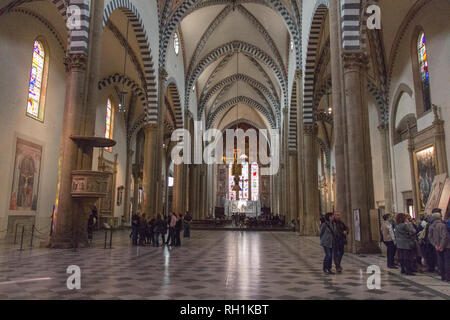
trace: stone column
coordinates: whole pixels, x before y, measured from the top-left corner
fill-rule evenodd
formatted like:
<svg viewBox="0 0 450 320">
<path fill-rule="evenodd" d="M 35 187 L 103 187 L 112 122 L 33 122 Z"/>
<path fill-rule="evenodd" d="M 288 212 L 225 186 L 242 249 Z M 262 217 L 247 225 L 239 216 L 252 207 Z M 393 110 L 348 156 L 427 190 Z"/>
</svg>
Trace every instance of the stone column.
<svg viewBox="0 0 450 320">
<path fill-rule="evenodd" d="M 85 109 L 82 120 L 84 128 L 82 130 L 85 136 L 95 136 L 96 105 L 98 96 L 98 85 L 100 70 L 102 49 L 103 25 L 103 20 L 104 0 L 97 0 L 95 1 L 91 1 L 91 18 L 89 27 L 90 31 L 89 37 L 90 41 L 89 46 L 89 66 L 88 79 L 86 83 L 86 89 L 87 95 Z M 86 153 L 82 153 L 82 169 L 88 170 L 92 170 L 93 149 L 89 148 Z"/>
<path fill-rule="evenodd" d="M 144 129 L 145 140 L 144 145 L 144 154 L 143 177 L 143 187 L 144 193 L 143 206 L 143 212 L 145 212 L 147 216 L 150 215 L 155 214 L 157 209 L 156 204 L 156 198 L 157 194 L 156 185 L 157 179 L 156 162 L 155 164 L 157 149 L 157 129 L 158 129 L 156 124 L 148 124 Z"/>
<path fill-rule="evenodd" d="M 310 236 L 315 236 L 318 232 L 316 227 L 319 220 L 319 202 L 318 179 L 318 172 L 317 149 L 316 136 L 318 130 L 316 124 L 304 124 L 303 146 L 304 148 L 304 167 L 305 189 L 305 215 L 303 235 Z"/>
<path fill-rule="evenodd" d="M 199 196 L 197 197 L 198 201 L 199 213 L 200 219 L 203 220 L 206 218 L 205 212 L 206 212 L 205 204 L 206 196 L 206 181 L 205 166 L 202 164 L 199 169 L 200 169 L 199 184 Z"/>
<path fill-rule="evenodd" d="M 381 149 L 382 160 L 383 174 L 384 190 L 385 206 L 385 213 L 394 213 L 393 202 L 393 190 L 392 186 L 391 163 L 390 151 L 389 134 L 389 126 L 386 124 L 381 124 L 378 128 L 380 133 Z"/>
<path fill-rule="evenodd" d="M 300 219 L 300 233 L 303 234 L 304 233 L 305 219 L 304 186 L 304 161 L 303 138 L 302 140 L 303 132 L 303 82 L 302 73 L 301 69 L 296 71 L 297 107 L 297 193 L 298 191 L 297 208 L 298 212 L 297 215 Z"/>
<path fill-rule="evenodd" d="M 132 213 L 134 214 L 138 212 L 139 210 L 138 206 L 139 190 L 139 181 L 140 179 L 137 170 L 137 166 L 135 163 L 133 166 L 133 208 Z"/>
<path fill-rule="evenodd" d="M 133 150 L 132 150 L 128 148 L 127 153 L 125 176 L 125 180 L 124 201 L 124 211 L 125 223 L 129 223 L 130 221 L 130 203 L 131 181 L 131 173 Z"/>
<path fill-rule="evenodd" d="M 63 130 L 61 136 L 61 147 L 63 156 L 61 163 L 61 174 L 59 198 L 54 231 L 50 240 L 50 247 L 59 248 L 68 248 L 72 246 L 73 234 L 73 226 L 78 224 L 77 216 L 74 213 L 75 209 L 73 200 L 71 195 L 72 183 L 72 171 L 77 170 L 77 161 L 79 150 L 76 144 L 69 138 L 73 135 L 80 135 L 81 127 L 80 129 L 85 91 L 85 82 L 87 58 L 86 54 L 77 54 L 69 53 L 64 61 L 67 73 L 66 80 L 66 89 L 65 104 L 63 120 Z"/>
<path fill-rule="evenodd" d="M 158 212 L 162 212 L 164 186 L 162 166 L 162 153 L 166 151 L 161 148 L 162 144 L 163 146 L 164 125 L 165 91 L 165 84 L 167 80 L 168 75 L 165 69 L 161 68 L 160 67 L 158 75 L 158 112 L 157 135 L 157 139 L 156 162 L 155 169 L 157 174 L 156 179 L 156 209 Z"/>
<path fill-rule="evenodd" d="M 346 109 L 348 148 L 348 159 L 349 165 L 350 191 L 351 199 L 350 206 L 351 210 L 360 210 L 360 242 L 353 239 L 353 251 L 357 253 L 362 253 L 379 252 L 379 248 L 376 242 L 371 239 L 371 235 L 369 210 L 374 207 L 373 192 L 373 182 L 371 178 L 370 140 L 368 126 L 366 82 L 366 70 L 368 63 L 367 56 L 361 52 L 344 52 L 343 56 Z"/>
<path fill-rule="evenodd" d="M 346 154 L 345 150 L 346 128 L 345 104 L 341 103 L 343 100 L 341 95 L 342 89 L 341 83 L 342 79 L 341 53 L 340 44 L 340 9 L 338 0 L 331 0 L 329 4 L 330 43 L 330 59 L 331 65 L 332 87 L 333 126 L 334 133 L 335 153 L 336 185 L 335 204 L 335 211 L 339 211 L 347 225 L 351 228 L 351 223 L 353 219 L 347 203 L 347 195 L 348 193 L 346 181 Z"/>
<path fill-rule="evenodd" d="M 286 217 L 286 221 L 290 221 L 291 214 L 290 209 L 289 201 L 290 187 L 290 181 L 289 176 L 290 168 L 289 163 L 288 144 L 289 122 L 289 116 L 288 107 L 282 110 L 284 115 L 283 136 L 282 134 L 283 139 L 282 148 L 283 162 L 284 164 L 282 174 L 281 194 L 282 198 L 282 203 L 281 208 L 282 214 Z"/>
<path fill-rule="evenodd" d="M 190 166 L 186 164 L 184 166 L 184 176 L 183 195 L 183 205 L 184 211 L 189 211 L 191 210 L 190 207 L 189 197 L 190 193 Z"/>
<path fill-rule="evenodd" d="M 190 210 L 193 217 L 194 218 L 198 220 L 199 218 L 198 205 L 197 207 L 198 202 L 197 200 L 198 194 L 197 190 L 198 182 L 198 170 L 197 165 L 191 163 L 189 173 L 190 171 L 189 183 L 190 181 L 189 192 L 189 210 Z"/>
<path fill-rule="evenodd" d="M 290 219 L 297 219 L 298 215 L 298 203 L 299 199 L 297 198 L 298 194 L 298 190 L 297 185 L 298 187 L 297 160 L 297 151 L 293 150 L 289 150 L 289 171 L 288 178 L 290 187 L 289 188 L 290 195 L 289 198 L 289 205 Z"/>
<path fill-rule="evenodd" d="M 183 198 L 182 191 L 184 182 L 183 179 L 183 166 L 184 165 L 180 164 L 178 165 L 174 165 L 174 175 L 173 196 L 173 207 L 175 212 L 178 213 L 184 213 L 183 202 Z"/>
</svg>

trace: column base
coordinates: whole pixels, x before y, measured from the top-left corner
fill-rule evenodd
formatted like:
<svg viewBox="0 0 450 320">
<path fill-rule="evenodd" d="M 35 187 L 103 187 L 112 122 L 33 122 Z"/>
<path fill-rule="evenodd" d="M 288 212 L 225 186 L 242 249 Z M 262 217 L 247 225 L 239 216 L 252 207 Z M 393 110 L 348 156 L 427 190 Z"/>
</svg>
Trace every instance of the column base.
<svg viewBox="0 0 450 320">
<path fill-rule="evenodd" d="M 47 248 L 56 249 L 62 249 L 81 248 L 85 248 L 89 247 L 89 243 L 86 236 L 86 239 L 83 238 L 83 240 L 79 240 L 77 244 L 76 244 L 74 239 L 73 238 L 53 237 L 55 238 L 50 238 L 46 245 Z"/>
<path fill-rule="evenodd" d="M 381 250 L 377 242 L 371 241 L 369 242 L 355 242 L 353 248 L 353 253 L 358 254 L 377 254 L 381 253 Z"/>
</svg>

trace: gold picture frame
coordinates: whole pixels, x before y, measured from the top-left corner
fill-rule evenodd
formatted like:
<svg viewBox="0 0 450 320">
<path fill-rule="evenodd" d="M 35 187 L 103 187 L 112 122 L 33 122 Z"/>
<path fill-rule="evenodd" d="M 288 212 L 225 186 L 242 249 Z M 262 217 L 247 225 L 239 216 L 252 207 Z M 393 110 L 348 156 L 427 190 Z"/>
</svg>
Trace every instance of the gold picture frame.
<svg viewBox="0 0 450 320">
<path fill-rule="evenodd" d="M 423 212 L 426 206 L 427 201 L 432 187 L 433 181 L 435 176 L 439 174 L 436 152 L 436 144 L 429 144 L 418 149 L 413 151 L 414 167 L 414 177 L 415 181 L 418 213 Z"/>
</svg>

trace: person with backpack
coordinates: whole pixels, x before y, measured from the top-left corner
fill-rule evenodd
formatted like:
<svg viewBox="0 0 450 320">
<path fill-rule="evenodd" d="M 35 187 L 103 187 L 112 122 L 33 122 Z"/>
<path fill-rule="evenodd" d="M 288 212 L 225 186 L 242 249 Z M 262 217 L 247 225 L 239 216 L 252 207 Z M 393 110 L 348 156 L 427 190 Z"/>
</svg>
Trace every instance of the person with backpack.
<svg viewBox="0 0 450 320">
<path fill-rule="evenodd" d="M 447 229 L 447 225 L 442 220 L 441 213 L 436 211 L 433 215 L 435 222 L 430 226 L 429 233 L 429 239 L 430 243 L 434 246 L 436 250 L 439 269 L 442 280 L 446 282 L 450 282 L 450 235 Z"/>
<path fill-rule="evenodd" d="M 184 231 L 183 236 L 185 238 L 190 238 L 190 224 L 192 220 L 192 216 L 190 215 L 188 211 L 187 210 L 183 220 L 184 224 L 183 222 Z"/>
<path fill-rule="evenodd" d="M 180 237 L 181 231 L 183 227 L 183 218 L 181 214 L 180 214 L 177 218 L 174 231 L 175 235 L 175 245 L 176 247 L 181 246 L 181 239 Z"/>
<path fill-rule="evenodd" d="M 344 248 L 347 243 L 347 235 L 349 231 L 348 227 L 344 223 L 341 219 L 339 211 L 333 214 L 333 219 L 332 223 L 334 235 L 333 251 L 333 255 L 336 271 L 336 272 L 341 273 L 343 270 L 341 264 L 342 258 L 344 254 Z"/>
<path fill-rule="evenodd" d="M 131 233 L 132 239 L 132 244 L 136 246 L 138 245 L 139 226 L 140 224 L 140 215 L 139 213 L 135 213 L 132 217 L 132 235 Z"/>
<path fill-rule="evenodd" d="M 412 276 L 414 275 L 413 256 L 414 258 L 413 251 L 415 247 L 415 230 L 407 221 L 407 215 L 403 213 L 398 213 L 395 218 L 396 222 L 395 235 L 396 240 L 397 238 L 397 245 L 399 256 L 400 263 L 401 267 L 401 273 Z"/>
<path fill-rule="evenodd" d="M 320 245 L 324 248 L 325 256 L 323 262 L 323 272 L 326 274 L 335 274 L 332 270 L 333 246 L 334 233 L 332 224 L 333 218 L 333 213 L 330 212 L 325 215 L 325 221 L 321 224 L 320 229 Z"/>
<path fill-rule="evenodd" d="M 395 264 L 395 254 L 397 249 L 396 245 L 396 241 L 394 231 L 392 225 L 390 221 L 392 217 L 390 213 L 383 215 L 383 220 L 381 228 L 381 233 L 382 241 L 385 245 L 387 249 L 387 267 L 393 269 L 397 269 L 397 266 Z"/>
<path fill-rule="evenodd" d="M 434 218 L 433 215 L 430 216 L 425 219 L 428 220 L 426 225 L 424 229 L 420 235 L 419 236 L 419 241 L 421 246 L 428 272 L 435 272 L 436 267 L 437 263 L 437 255 L 436 251 L 434 247 L 429 240 L 429 230 L 431 226 L 434 222 Z"/>
</svg>

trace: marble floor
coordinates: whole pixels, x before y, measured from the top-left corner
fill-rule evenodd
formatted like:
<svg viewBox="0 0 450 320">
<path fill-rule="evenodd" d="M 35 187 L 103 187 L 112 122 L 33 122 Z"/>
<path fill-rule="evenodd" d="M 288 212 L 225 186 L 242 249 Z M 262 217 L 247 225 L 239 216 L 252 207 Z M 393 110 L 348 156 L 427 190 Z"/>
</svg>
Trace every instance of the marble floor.
<svg viewBox="0 0 450 320">
<path fill-rule="evenodd" d="M 172 249 L 148 247 L 132 247 L 129 241 L 129 231 L 119 231 L 114 234 L 112 249 L 102 249 L 103 233 L 96 234 L 95 248 L 81 249 L 76 252 L 71 250 L 27 249 L 21 252 L 4 243 L 0 248 L 0 299 L 190 299 L 194 300 L 203 299 L 236 300 L 241 299 L 274 299 L 278 300 L 313 299 L 450 299 L 450 295 L 425 283 L 418 283 L 382 268 L 381 277 L 381 289 L 368 290 L 367 285 L 367 266 L 384 260 L 367 261 L 352 255 L 346 255 L 343 261 L 344 273 L 336 275 L 323 275 L 322 270 L 322 249 L 314 238 L 301 237 L 291 232 L 243 232 L 194 230 L 190 240 L 184 240 L 181 247 Z M 69 265 L 78 265 L 81 270 L 81 290 L 68 290 L 66 284 L 69 275 L 65 271 Z"/>
</svg>

